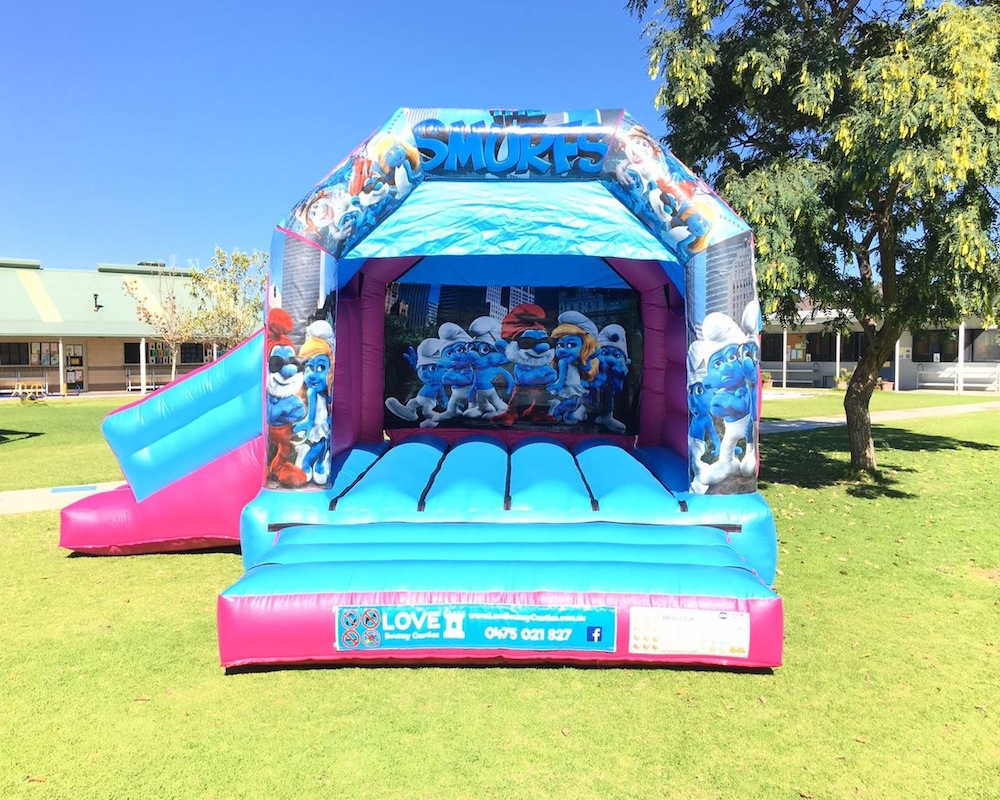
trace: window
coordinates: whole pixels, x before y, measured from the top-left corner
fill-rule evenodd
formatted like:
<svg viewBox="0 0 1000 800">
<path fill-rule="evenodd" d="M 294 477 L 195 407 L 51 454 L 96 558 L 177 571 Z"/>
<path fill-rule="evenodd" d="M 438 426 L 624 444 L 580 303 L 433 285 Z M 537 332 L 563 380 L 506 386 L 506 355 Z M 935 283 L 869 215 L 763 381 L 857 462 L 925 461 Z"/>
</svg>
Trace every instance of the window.
<svg viewBox="0 0 1000 800">
<path fill-rule="evenodd" d="M 0 342 L 0 365 L 25 366 L 29 365 L 29 344 L 26 342 Z"/>
<path fill-rule="evenodd" d="M 973 362 L 981 362 L 1000 361 L 1000 332 L 993 330 L 966 330 L 966 359 Z"/>
<path fill-rule="evenodd" d="M 0 346 L 0 365 L 9 366 L 28 366 L 59 367 L 59 342 L 2 342 Z"/>
<path fill-rule="evenodd" d="M 842 360 L 855 361 L 860 361 L 868 349 L 868 342 L 863 332 L 852 332 L 848 341 L 846 349 L 842 349 L 842 356 L 846 353 L 846 357 Z"/>
<path fill-rule="evenodd" d="M 147 365 L 165 365 L 171 363 L 170 350 L 164 342 L 147 342 L 146 349 Z M 123 364 L 128 365 L 140 365 L 141 344 L 136 342 L 126 342 L 123 346 Z"/>
<path fill-rule="evenodd" d="M 934 330 L 915 331 L 913 335 L 913 362 L 934 362 L 936 354 L 941 363 L 952 363 L 958 361 L 958 338 L 956 330 Z"/>
<path fill-rule="evenodd" d="M 761 361 L 782 361 L 783 334 L 763 333 L 761 341 Z"/>
<path fill-rule="evenodd" d="M 836 335 L 828 332 L 823 333 L 814 333 L 808 334 L 807 352 L 810 356 L 812 361 L 829 362 L 836 362 Z"/>
<path fill-rule="evenodd" d="M 201 343 L 195 342 L 193 343 L 183 343 L 180 347 L 179 364 L 202 364 L 211 360 L 211 347 L 207 347 Z M 171 349 L 161 342 L 148 342 L 147 347 L 147 365 L 166 365 L 171 363 Z M 138 365 L 140 361 L 140 344 L 136 342 L 126 342 L 123 346 L 123 364 L 128 365 Z"/>
<path fill-rule="evenodd" d="M 180 349 L 180 363 L 185 364 L 201 364 L 207 361 L 204 344 L 198 343 L 183 343 Z"/>
</svg>

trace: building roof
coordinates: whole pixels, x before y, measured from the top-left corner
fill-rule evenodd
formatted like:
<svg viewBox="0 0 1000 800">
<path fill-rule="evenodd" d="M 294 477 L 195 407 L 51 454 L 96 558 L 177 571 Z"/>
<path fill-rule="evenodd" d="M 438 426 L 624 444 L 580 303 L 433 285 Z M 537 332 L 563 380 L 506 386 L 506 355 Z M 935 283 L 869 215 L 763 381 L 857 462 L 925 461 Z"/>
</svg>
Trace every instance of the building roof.
<svg viewBox="0 0 1000 800">
<path fill-rule="evenodd" d="M 42 269 L 38 261 L 0 258 L 0 337 L 61 337 L 76 336 L 99 337 L 151 337 L 156 335 L 152 327 L 139 321 L 136 302 L 123 290 L 124 281 L 135 281 L 140 296 L 146 298 L 149 306 L 155 309 L 164 293 L 160 285 L 161 280 L 174 284 L 177 297 L 186 305 L 192 304 L 190 272 L 162 273 L 156 264 L 125 265 L 99 264 L 95 270 Z"/>
</svg>

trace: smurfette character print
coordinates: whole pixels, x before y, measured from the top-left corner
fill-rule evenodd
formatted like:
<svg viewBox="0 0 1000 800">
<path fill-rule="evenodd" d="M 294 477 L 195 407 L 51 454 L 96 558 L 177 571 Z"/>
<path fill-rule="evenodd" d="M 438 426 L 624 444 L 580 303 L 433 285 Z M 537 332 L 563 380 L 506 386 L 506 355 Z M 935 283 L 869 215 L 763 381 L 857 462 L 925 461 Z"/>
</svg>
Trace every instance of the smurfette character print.
<svg viewBox="0 0 1000 800">
<path fill-rule="evenodd" d="M 333 329 L 327 320 L 317 320 L 307 327 L 305 340 L 299 351 L 299 358 L 302 362 L 307 401 L 305 418 L 293 426 L 294 433 L 304 436 L 304 443 L 299 446 L 297 464 L 314 484 L 325 485 L 329 479 L 330 463 L 329 437 L 330 431 L 330 404 L 333 376 Z"/>
<path fill-rule="evenodd" d="M 637 124 L 625 134 L 623 146 L 624 158 L 615 165 L 615 175 L 618 183 L 629 191 L 636 203 L 644 199 L 649 191 L 663 174 L 662 150 L 647 130 Z"/>
<path fill-rule="evenodd" d="M 429 338 L 422 341 L 415 350 L 410 346 L 404 356 L 414 369 L 422 384 L 416 395 L 404 404 L 394 397 L 386 398 L 385 403 L 388 410 L 398 417 L 414 423 L 421 415 L 426 419 L 431 419 L 439 406 L 446 405 L 448 398 L 442 385 L 443 370 L 439 363 L 441 356 L 441 341 L 437 338 Z"/>
<path fill-rule="evenodd" d="M 392 135 L 386 135 L 371 144 L 368 149 L 373 161 L 373 165 L 381 180 L 397 200 L 401 200 L 408 195 L 420 171 L 420 154 L 416 147 Z"/>
<path fill-rule="evenodd" d="M 567 311 L 558 316 L 559 325 L 552 331 L 552 338 L 555 343 L 555 359 L 558 371 L 556 380 L 546 388 L 554 396 L 550 403 L 550 415 L 558 421 L 567 424 L 576 424 L 586 419 L 586 409 L 582 399 L 588 394 L 591 383 L 599 373 L 597 326 L 588 318 L 578 311 Z"/>
</svg>

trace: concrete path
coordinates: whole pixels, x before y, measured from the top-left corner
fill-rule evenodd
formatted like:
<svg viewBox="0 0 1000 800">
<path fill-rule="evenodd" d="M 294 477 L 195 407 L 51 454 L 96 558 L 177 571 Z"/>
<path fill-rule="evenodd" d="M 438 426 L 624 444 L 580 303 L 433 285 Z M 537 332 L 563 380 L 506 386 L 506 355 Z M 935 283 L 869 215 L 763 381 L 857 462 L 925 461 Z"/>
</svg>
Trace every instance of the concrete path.
<svg viewBox="0 0 1000 800">
<path fill-rule="evenodd" d="M 41 511 L 59 510 L 83 497 L 99 492 L 110 491 L 122 485 L 123 481 L 85 485 L 0 492 L 0 515 Z M 1000 401 L 991 402 L 894 411 L 873 412 L 871 416 L 873 424 L 931 416 L 942 416 L 985 411 L 1000 411 Z M 841 426 L 847 423 L 842 415 L 836 416 L 789 420 L 771 420 L 762 422 L 760 426 L 761 434 L 768 435 L 781 433 Z"/>
<path fill-rule="evenodd" d="M 58 510 L 82 498 L 98 492 L 110 491 L 124 484 L 123 481 L 108 483 L 101 483 L 77 486 L 19 490 L 0 492 L 0 515 L 41 511 Z"/>
</svg>

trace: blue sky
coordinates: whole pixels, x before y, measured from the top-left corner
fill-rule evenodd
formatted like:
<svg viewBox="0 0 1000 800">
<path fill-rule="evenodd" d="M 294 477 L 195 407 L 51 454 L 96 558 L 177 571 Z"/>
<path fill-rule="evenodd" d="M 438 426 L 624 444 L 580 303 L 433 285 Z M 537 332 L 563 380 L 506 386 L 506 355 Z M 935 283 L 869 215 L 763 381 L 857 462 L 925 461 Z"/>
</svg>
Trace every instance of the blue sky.
<svg viewBox="0 0 1000 800">
<path fill-rule="evenodd" d="M 664 127 L 652 103 L 656 85 L 648 76 L 641 23 L 624 11 L 624 0 L 508 0 L 500 4 L 468 0 L 415 0 L 214 3 L 173 0 L 169 3 L 53 1 L 45 4 L 9 3 L 4 12 L 0 51 L 0 257 L 40 259 L 44 268 L 94 268 L 96 264 L 175 259 L 180 267 L 194 260 L 207 265 L 214 247 L 268 250 L 274 225 L 326 173 L 398 107 L 540 108 L 548 111 L 623 106 L 658 135 Z"/>
</svg>

